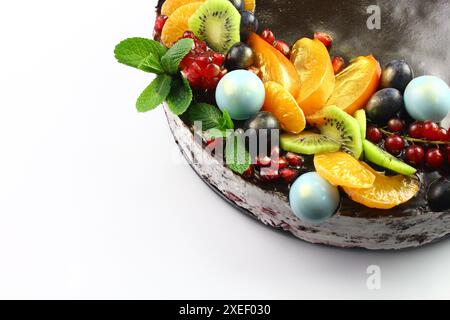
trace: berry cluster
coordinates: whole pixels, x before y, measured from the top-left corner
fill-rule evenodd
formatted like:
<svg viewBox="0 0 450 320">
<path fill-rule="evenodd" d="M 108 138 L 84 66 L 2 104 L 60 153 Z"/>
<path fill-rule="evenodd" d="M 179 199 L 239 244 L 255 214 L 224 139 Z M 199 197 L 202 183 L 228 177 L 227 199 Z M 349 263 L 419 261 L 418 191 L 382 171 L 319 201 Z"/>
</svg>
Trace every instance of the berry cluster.
<svg viewBox="0 0 450 320">
<path fill-rule="evenodd" d="M 262 32 L 261 37 L 267 42 L 271 45 L 273 46 L 284 55 L 288 58 L 290 57 L 291 49 L 289 45 L 289 44 L 284 41 L 276 39 L 274 34 L 271 30 L 267 29 Z"/>
<path fill-rule="evenodd" d="M 190 38 L 194 40 L 194 46 L 188 55 L 184 58 L 180 64 L 181 71 L 187 79 L 193 89 L 204 90 L 214 90 L 220 80 L 228 71 L 223 66 L 225 60 L 225 56 L 219 53 L 213 51 L 207 47 L 206 43 L 196 38 L 192 32 L 188 31 L 184 33 L 183 38 Z"/>
<path fill-rule="evenodd" d="M 368 128 L 367 133 L 367 139 L 374 143 L 383 145 L 386 151 L 395 156 L 403 156 L 406 161 L 412 165 L 418 167 L 425 164 L 432 169 L 441 169 L 446 163 L 450 165 L 450 132 L 431 121 L 417 122 L 407 126 L 403 120 L 396 118 L 389 121 L 385 129 L 374 126 Z"/>
</svg>

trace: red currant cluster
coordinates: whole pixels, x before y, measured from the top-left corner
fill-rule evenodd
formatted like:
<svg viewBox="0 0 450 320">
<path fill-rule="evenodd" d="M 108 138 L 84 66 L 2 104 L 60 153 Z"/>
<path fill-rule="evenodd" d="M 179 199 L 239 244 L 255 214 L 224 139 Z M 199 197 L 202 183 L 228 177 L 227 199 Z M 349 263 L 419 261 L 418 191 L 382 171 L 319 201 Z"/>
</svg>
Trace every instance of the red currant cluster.
<svg viewBox="0 0 450 320">
<path fill-rule="evenodd" d="M 290 57 L 291 50 L 289 44 L 284 41 L 276 39 L 274 34 L 271 30 L 267 29 L 262 32 L 261 37 L 267 42 L 271 45 L 273 46 L 284 55 L 288 58 Z"/>
<path fill-rule="evenodd" d="M 192 88 L 200 90 L 214 90 L 220 80 L 228 71 L 223 66 L 225 59 L 224 55 L 213 51 L 207 47 L 206 43 L 196 38 L 192 32 L 186 31 L 183 36 L 183 38 L 190 38 L 194 40 L 194 46 L 188 55 L 184 58 L 180 64 L 182 72 L 189 82 Z"/>
<path fill-rule="evenodd" d="M 404 156 L 405 160 L 412 165 L 417 166 L 421 166 L 424 164 L 433 169 L 441 169 L 446 163 L 450 165 L 450 132 L 431 121 L 420 122 L 416 122 L 407 127 L 403 120 L 395 118 L 390 120 L 386 129 L 379 128 L 375 126 L 369 127 L 367 131 L 367 139 L 376 144 L 381 144 L 385 138 L 383 143 L 385 150 L 395 156 Z"/>
</svg>

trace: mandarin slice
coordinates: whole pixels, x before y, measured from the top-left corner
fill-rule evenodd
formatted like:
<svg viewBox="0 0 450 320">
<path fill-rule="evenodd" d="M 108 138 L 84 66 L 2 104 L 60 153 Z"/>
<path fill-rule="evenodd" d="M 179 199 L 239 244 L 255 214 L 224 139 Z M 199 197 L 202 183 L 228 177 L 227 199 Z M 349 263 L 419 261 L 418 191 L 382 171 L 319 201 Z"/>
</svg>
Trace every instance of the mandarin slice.
<svg viewBox="0 0 450 320">
<path fill-rule="evenodd" d="M 263 107 L 263 111 L 271 112 L 278 120 L 283 130 L 293 133 L 300 133 L 306 128 L 306 120 L 303 112 L 292 95 L 281 85 L 273 81 L 269 81 L 264 84 L 266 93 L 265 100 Z"/>
<path fill-rule="evenodd" d="M 375 181 L 375 175 L 367 169 L 357 160 L 347 153 L 341 152 L 337 152 L 333 153 L 328 153 L 316 155 L 314 158 L 314 165 L 316 170 L 319 175 L 335 186 L 339 186 L 353 188 L 368 188 L 372 187 Z"/>
<path fill-rule="evenodd" d="M 344 187 L 344 190 L 352 200 L 365 206 L 371 208 L 388 210 L 407 202 L 413 198 L 420 191 L 420 181 L 414 176 L 387 176 L 374 170 L 367 164 L 363 163 L 363 166 L 374 174 L 376 178 L 372 187 L 364 189 L 352 188 Z"/>
<path fill-rule="evenodd" d="M 161 40 L 165 46 L 170 47 L 183 36 L 184 32 L 189 30 L 188 21 L 189 19 L 194 13 L 204 2 L 194 2 L 189 4 L 184 5 L 175 10 L 165 23 L 161 36 Z"/>
<path fill-rule="evenodd" d="M 322 42 L 316 39 L 303 38 L 297 41 L 292 48 L 291 61 L 294 65 L 299 75 L 301 88 L 297 101 L 299 105 L 307 116 L 320 111 L 325 105 L 333 92 L 335 84 L 335 77 L 333 68 L 328 50 Z"/>
<path fill-rule="evenodd" d="M 331 96 L 327 102 L 327 105 L 335 105 L 352 115 L 358 110 L 364 107 L 372 95 L 378 90 L 381 74 L 381 68 L 379 63 L 373 56 L 357 57 L 350 65 L 336 76 L 335 88 Z M 307 117 L 308 122 L 313 125 L 319 125 L 323 123 L 323 113 L 320 111 Z"/>
<path fill-rule="evenodd" d="M 300 91 L 300 80 L 293 64 L 280 52 L 256 34 L 252 33 L 248 39 L 248 43 L 252 48 L 255 54 L 255 65 L 260 71 L 260 75 L 264 83 L 265 82 L 273 81 L 280 84 L 291 93 L 294 98 L 296 98 Z"/>
<path fill-rule="evenodd" d="M 170 16 L 171 15 L 179 8 L 184 5 L 196 2 L 203 2 L 206 0 L 165 0 L 161 8 L 161 14 L 166 16 Z"/>
</svg>

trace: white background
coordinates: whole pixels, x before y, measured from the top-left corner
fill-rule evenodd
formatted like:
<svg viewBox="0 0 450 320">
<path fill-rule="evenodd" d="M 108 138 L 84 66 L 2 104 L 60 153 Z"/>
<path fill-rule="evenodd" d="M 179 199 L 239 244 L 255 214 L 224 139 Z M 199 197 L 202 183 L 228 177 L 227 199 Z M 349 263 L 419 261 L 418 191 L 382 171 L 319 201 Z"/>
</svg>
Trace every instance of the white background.
<svg viewBox="0 0 450 320">
<path fill-rule="evenodd" d="M 139 115 L 134 108 L 135 99 L 151 80 L 149 75 L 117 64 L 112 56 L 115 43 L 129 36 L 151 37 L 154 1 L 147 0 L 3 1 L 0 7 L 0 298 L 66 298 L 209 299 L 380 298 L 450 298 L 450 242 L 446 241 L 422 249 L 391 253 L 377 253 L 355 250 L 342 250 L 310 245 L 269 229 L 234 210 L 205 186 L 187 165 L 176 161 L 178 153 L 161 110 Z M 366 288 L 366 268 L 374 263 L 382 269 L 382 290 L 373 292 Z"/>
</svg>

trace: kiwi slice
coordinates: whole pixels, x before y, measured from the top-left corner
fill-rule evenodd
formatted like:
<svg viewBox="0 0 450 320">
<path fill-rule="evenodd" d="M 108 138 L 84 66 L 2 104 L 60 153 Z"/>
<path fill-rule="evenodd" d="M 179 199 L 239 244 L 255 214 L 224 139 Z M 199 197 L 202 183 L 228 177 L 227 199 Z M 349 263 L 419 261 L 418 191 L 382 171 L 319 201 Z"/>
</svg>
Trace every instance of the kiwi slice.
<svg viewBox="0 0 450 320">
<path fill-rule="evenodd" d="M 335 152 L 339 151 L 341 147 L 339 143 L 335 141 L 331 138 L 327 136 L 310 132 L 303 132 L 299 134 L 282 134 L 280 138 L 280 147 L 285 151 L 297 153 L 297 154 L 310 155 L 322 153 L 326 153 Z"/>
<path fill-rule="evenodd" d="M 367 119 L 365 110 L 361 109 L 357 111 L 356 111 L 354 115 L 355 118 L 358 122 L 360 126 L 361 131 L 361 135 L 362 139 L 364 139 L 366 138 L 367 128 Z"/>
<path fill-rule="evenodd" d="M 330 106 L 323 109 L 325 123 L 319 128 L 322 134 L 327 136 L 341 145 L 341 149 L 358 159 L 360 158 L 363 150 L 362 147 L 362 143 L 361 130 L 357 120 L 338 107 L 334 106 Z"/>
<path fill-rule="evenodd" d="M 369 161 L 379 166 L 390 170 L 403 175 L 414 175 L 417 171 L 416 169 L 399 160 L 390 154 L 375 145 L 367 140 L 363 140 L 363 145 L 365 154 L 365 158 Z"/>
<path fill-rule="evenodd" d="M 235 44 L 240 41 L 240 27 L 241 15 L 229 0 L 207 0 L 204 4 L 200 6 L 196 12 L 189 18 L 189 27 L 199 39 L 204 41 L 215 51 L 221 53 L 225 53 Z"/>
</svg>

